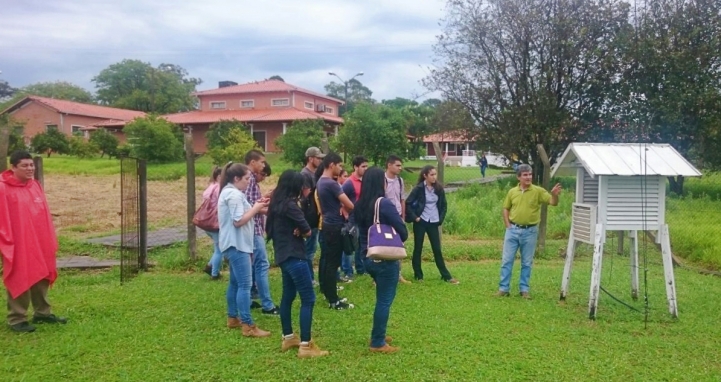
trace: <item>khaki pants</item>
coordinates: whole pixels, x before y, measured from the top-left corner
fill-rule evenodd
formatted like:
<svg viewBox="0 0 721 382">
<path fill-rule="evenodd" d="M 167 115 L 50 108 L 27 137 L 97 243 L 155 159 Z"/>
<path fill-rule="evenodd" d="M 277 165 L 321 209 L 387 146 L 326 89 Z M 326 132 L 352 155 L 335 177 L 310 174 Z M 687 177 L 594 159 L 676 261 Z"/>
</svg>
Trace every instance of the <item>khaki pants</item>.
<svg viewBox="0 0 721 382">
<path fill-rule="evenodd" d="M 50 316 L 51 312 L 51 307 L 47 299 L 47 295 L 49 287 L 49 281 L 45 279 L 35 284 L 27 291 L 20 295 L 16 299 L 12 299 L 8 290 L 7 295 L 8 325 L 15 325 L 27 321 L 27 312 L 31 302 L 34 310 L 34 317 Z"/>
</svg>

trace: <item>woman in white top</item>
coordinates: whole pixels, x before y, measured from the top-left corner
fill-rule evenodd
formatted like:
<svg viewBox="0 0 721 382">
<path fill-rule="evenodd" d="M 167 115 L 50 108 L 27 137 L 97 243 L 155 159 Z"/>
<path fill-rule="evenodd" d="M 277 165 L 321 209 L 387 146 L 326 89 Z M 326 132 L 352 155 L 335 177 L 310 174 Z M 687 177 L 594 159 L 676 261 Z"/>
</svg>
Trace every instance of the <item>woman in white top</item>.
<svg viewBox="0 0 721 382">
<path fill-rule="evenodd" d="M 221 190 L 218 201 L 219 239 L 219 247 L 229 264 L 230 278 L 226 296 L 228 311 L 228 320 L 227 327 L 232 328 L 242 328 L 242 335 L 249 337 L 265 337 L 270 336 L 270 332 L 262 330 L 256 326 L 251 316 L 250 309 L 251 302 L 250 293 L 252 282 L 252 262 L 251 257 L 253 250 L 254 228 L 253 217 L 269 205 L 267 200 L 261 199 L 252 206 L 248 202 L 244 192 L 248 186 L 251 173 L 248 167 L 242 164 L 229 162 L 223 169 L 220 176 L 220 184 Z"/>
</svg>

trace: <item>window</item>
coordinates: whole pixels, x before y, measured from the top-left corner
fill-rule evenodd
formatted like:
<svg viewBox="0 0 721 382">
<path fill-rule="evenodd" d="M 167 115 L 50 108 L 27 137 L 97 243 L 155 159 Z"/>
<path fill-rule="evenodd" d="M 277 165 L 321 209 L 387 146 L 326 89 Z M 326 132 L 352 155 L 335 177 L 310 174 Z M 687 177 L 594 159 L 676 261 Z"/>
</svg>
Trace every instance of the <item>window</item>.
<svg viewBox="0 0 721 382">
<path fill-rule="evenodd" d="M 240 103 L 240 107 L 243 108 L 253 108 L 254 106 L 254 100 L 241 100 Z"/>
<path fill-rule="evenodd" d="M 71 128 L 71 132 L 73 135 L 82 134 L 81 128 L 85 127 L 84 126 L 76 125 L 72 125 Z"/>
<path fill-rule="evenodd" d="M 50 125 L 46 125 L 46 131 L 48 132 L 52 130 L 58 131 L 58 126 L 54 124 L 48 124 Z"/>
<path fill-rule="evenodd" d="M 275 107 L 285 106 L 289 106 L 290 104 L 290 102 L 288 98 L 283 98 L 285 99 L 272 99 L 271 101 L 271 105 Z"/>
<path fill-rule="evenodd" d="M 314 108 L 314 104 L 311 102 L 306 101 L 305 103 L 304 101 L 304 105 L 306 109 L 308 109 L 313 110 Z"/>
<path fill-rule="evenodd" d="M 214 102 L 210 102 L 210 108 L 213 109 L 225 109 L 226 107 L 226 102 L 224 101 L 218 101 Z"/>
<path fill-rule="evenodd" d="M 333 114 L 334 113 L 334 109 L 330 107 L 326 106 L 325 107 L 325 112 L 329 114 Z"/>
</svg>

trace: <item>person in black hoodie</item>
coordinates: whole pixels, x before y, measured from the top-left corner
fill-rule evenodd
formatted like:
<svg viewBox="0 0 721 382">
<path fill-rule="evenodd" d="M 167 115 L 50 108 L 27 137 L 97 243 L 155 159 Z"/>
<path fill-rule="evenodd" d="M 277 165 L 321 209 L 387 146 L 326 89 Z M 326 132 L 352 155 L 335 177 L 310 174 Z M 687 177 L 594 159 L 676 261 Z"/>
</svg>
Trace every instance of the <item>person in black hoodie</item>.
<svg viewBox="0 0 721 382">
<path fill-rule="evenodd" d="M 445 218 L 447 211 L 447 202 L 443 188 L 437 181 L 437 172 L 434 166 L 428 165 L 421 170 L 418 183 L 411 192 L 406 201 L 406 222 L 413 222 L 414 244 L 412 263 L 415 280 L 422 281 L 424 276 L 421 264 L 421 256 L 425 234 L 427 234 L 430 242 L 435 262 L 443 280 L 453 284 L 459 284 L 459 281 L 452 277 L 445 265 L 441 250 L 440 233 L 439 229 Z"/>
<path fill-rule="evenodd" d="M 305 243 L 303 238 L 311 236 L 311 229 L 304 217 L 303 213 L 298 204 L 304 182 L 303 175 L 292 170 L 286 170 L 280 177 L 277 187 L 272 194 L 268 209 L 268 217 L 266 223 L 267 240 L 273 242 L 276 264 L 281 268 L 283 285 L 283 293 L 280 308 L 280 317 L 283 334 L 281 348 L 282 352 L 294 348 L 298 348 L 298 358 L 304 358 L 315 357 L 329 355 L 328 351 L 321 350 L 311 339 L 312 314 L 316 297 L 313 288 L 311 272 L 306 262 Z M 291 319 L 291 307 L 296 295 L 300 295 L 301 302 L 300 313 L 300 339 L 293 333 Z"/>
</svg>

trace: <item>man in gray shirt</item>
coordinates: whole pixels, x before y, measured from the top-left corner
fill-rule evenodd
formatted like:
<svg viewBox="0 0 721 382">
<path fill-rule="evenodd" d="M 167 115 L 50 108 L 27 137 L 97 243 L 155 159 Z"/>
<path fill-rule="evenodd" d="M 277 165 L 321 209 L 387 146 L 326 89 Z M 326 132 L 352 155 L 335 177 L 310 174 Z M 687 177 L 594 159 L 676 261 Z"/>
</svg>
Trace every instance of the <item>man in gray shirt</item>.
<svg viewBox="0 0 721 382">
<path fill-rule="evenodd" d="M 402 170 L 402 159 L 395 155 L 390 155 L 386 161 L 386 197 L 393 203 L 402 219 L 405 219 L 405 200 L 403 179 L 401 178 L 400 174 Z M 406 284 L 410 284 L 411 282 L 407 280 L 399 273 L 399 282 Z"/>
<path fill-rule="evenodd" d="M 321 164 L 323 159 L 325 156 L 318 147 L 309 147 L 306 151 L 305 155 L 306 159 L 306 166 L 299 172 L 304 176 L 305 182 L 303 193 L 303 197 L 314 197 L 310 194 L 310 190 L 315 188 L 315 173 L 317 169 Z M 318 283 L 315 279 L 313 265 L 314 256 L 317 249 L 318 239 L 318 229 L 317 224 L 315 227 L 311 225 L 311 235 L 307 237 L 305 242 L 306 254 L 306 260 L 309 266 L 314 287 L 318 285 Z"/>
</svg>

